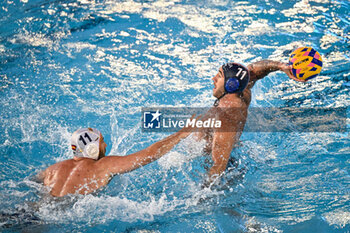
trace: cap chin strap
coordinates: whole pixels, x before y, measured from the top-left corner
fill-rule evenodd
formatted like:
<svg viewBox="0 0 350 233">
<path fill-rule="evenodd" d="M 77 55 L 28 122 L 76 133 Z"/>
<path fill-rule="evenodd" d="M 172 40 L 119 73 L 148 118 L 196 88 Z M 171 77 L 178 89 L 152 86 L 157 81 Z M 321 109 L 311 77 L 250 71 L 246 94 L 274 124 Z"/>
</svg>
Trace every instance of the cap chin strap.
<svg viewBox="0 0 350 233">
<path fill-rule="evenodd" d="M 239 97 L 242 97 L 243 96 L 243 92 L 237 93 L 229 93 L 225 91 L 225 93 L 220 97 L 216 99 L 213 106 L 216 107 L 219 105 L 220 99 L 221 99 L 227 94 L 239 94 Z"/>
<path fill-rule="evenodd" d="M 226 92 L 226 89 L 224 93 L 221 97 L 220 97 L 216 99 L 214 103 L 214 107 L 217 107 L 219 104 L 220 99 L 223 98 L 226 94 L 230 94 Z"/>
</svg>

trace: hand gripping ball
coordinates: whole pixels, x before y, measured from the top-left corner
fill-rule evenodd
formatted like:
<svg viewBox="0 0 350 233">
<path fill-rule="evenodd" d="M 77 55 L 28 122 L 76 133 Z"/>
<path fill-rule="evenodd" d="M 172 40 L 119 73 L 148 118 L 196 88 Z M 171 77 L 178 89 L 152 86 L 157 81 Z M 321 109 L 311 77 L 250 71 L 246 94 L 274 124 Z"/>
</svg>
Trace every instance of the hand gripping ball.
<svg viewBox="0 0 350 233">
<path fill-rule="evenodd" d="M 301 47 L 292 52 L 289 59 L 289 64 L 292 65 L 292 72 L 294 76 L 298 79 L 304 80 L 306 81 L 316 77 L 321 71 L 323 63 L 322 64 L 322 59 L 319 53 L 311 47 Z"/>
</svg>

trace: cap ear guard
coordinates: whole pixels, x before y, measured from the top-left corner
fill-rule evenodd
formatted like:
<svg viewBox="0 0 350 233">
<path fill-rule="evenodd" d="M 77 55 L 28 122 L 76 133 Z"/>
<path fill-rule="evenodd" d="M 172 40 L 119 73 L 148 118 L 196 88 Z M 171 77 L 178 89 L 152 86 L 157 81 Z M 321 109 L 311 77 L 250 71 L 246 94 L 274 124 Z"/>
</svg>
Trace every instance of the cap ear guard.
<svg viewBox="0 0 350 233">
<path fill-rule="evenodd" d="M 226 81 L 225 85 L 225 89 L 227 93 L 233 93 L 238 90 L 240 86 L 239 81 L 235 78 L 230 78 Z"/>
<path fill-rule="evenodd" d="M 97 160 L 99 155 L 99 149 L 97 145 L 93 143 L 92 144 L 88 144 L 85 148 L 85 152 L 88 157 L 93 159 Z"/>
</svg>

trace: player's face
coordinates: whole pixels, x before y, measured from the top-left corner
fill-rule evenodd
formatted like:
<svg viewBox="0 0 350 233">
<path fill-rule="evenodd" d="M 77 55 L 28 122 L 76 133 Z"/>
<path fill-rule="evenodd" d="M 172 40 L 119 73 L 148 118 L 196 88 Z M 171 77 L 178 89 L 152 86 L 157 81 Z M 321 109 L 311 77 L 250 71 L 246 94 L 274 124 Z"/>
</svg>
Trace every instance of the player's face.
<svg viewBox="0 0 350 233">
<path fill-rule="evenodd" d="M 224 86 L 225 80 L 222 68 L 220 68 L 219 71 L 212 79 L 214 81 L 213 96 L 217 98 L 220 98 L 225 92 Z"/>
<path fill-rule="evenodd" d="M 101 158 L 105 156 L 107 144 L 105 143 L 104 138 L 101 133 L 100 138 L 100 146 L 99 151 L 100 149 L 99 158 Z"/>
</svg>

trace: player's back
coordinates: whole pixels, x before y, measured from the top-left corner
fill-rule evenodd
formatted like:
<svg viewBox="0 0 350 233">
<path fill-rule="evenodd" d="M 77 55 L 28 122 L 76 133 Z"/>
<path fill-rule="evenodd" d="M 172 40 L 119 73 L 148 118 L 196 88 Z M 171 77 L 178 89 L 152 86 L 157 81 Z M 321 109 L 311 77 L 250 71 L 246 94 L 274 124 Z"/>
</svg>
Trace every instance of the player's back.
<svg viewBox="0 0 350 233">
<path fill-rule="evenodd" d="M 105 185 L 108 181 L 105 179 L 101 179 L 96 171 L 95 160 L 91 159 L 85 159 L 77 160 L 72 159 L 63 161 L 55 164 L 49 167 L 45 170 L 44 185 L 52 188 L 50 192 L 52 196 L 63 196 L 69 193 L 73 193 L 86 194 L 90 193 Z"/>
</svg>

